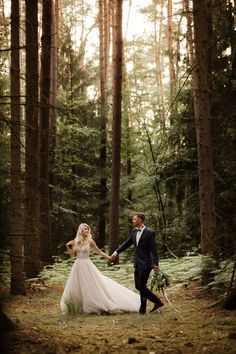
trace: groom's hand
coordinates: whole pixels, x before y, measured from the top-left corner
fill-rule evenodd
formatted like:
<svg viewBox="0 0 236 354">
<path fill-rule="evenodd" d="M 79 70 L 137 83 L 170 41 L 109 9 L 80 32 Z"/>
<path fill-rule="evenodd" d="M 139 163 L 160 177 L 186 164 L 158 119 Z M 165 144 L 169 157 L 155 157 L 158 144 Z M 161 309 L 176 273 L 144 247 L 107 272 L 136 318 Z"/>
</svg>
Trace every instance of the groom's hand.
<svg viewBox="0 0 236 354">
<path fill-rule="evenodd" d="M 109 257 L 111 257 L 111 261 L 114 261 L 117 257 L 118 254 L 115 250 L 112 255 Z"/>
<path fill-rule="evenodd" d="M 159 267 L 158 265 L 154 265 L 153 268 L 154 271 L 158 271 Z"/>
</svg>

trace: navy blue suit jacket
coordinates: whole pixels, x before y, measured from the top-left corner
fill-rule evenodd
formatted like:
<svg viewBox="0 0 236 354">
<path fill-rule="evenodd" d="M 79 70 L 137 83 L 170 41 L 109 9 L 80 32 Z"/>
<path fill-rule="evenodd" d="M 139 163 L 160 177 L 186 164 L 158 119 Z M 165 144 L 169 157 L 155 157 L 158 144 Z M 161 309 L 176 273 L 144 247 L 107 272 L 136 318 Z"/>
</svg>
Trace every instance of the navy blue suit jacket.
<svg viewBox="0 0 236 354">
<path fill-rule="evenodd" d="M 134 264 L 135 268 L 142 270 L 151 269 L 154 265 L 158 265 L 157 245 L 155 238 L 155 232 L 151 229 L 145 226 L 138 244 L 137 246 L 136 239 L 137 230 L 135 227 L 132 231 L 130 236 L 116 251 L 118 254 L 124 251 L 132 245 L 134 245 L 135 249 Z"/>
</svg>

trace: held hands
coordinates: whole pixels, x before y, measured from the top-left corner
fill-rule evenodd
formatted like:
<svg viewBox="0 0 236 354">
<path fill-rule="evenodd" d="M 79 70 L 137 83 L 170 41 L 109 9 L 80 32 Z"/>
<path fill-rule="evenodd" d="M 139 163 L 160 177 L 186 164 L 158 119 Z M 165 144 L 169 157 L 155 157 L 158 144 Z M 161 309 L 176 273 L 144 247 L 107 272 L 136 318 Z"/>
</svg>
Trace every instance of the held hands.
<svg viewBox="0 0 236 354">
<path fill-rule="evenodd" d="M 117 253 L 116 251 L 114 252 L 113 253 L 111 256 L 107 256 L 109 257 L 109 261 L 112 262 L 116 259 L 118 254 Z"/>
</svg>

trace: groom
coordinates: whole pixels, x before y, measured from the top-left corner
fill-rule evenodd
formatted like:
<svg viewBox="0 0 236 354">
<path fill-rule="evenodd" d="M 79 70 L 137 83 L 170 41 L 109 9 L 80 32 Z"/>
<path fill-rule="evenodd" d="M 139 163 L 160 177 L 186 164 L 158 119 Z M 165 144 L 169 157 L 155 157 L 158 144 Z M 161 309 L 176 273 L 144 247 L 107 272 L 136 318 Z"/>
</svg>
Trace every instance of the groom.
<svg viewBox="0 0 236 354">
<path fill-rule="evenodd" d="M 139 314 L 146 314 L 146 307 L 147 299 L 155 304 L 150 312 L 156 311 L 160 307 L 164 305 L 159 298 L 150 291 L 147 287 L 147 283 L 151 269 L 158 270 L 158 257 L 157 253 L 155 237 L 155 232 L 149 228 L 144 225 L 145 216 L 142 212 L 134 214 L 132 221 L 134 228 L 131 233 L 130 237 L 111 255 L 113 261 L 115 260 L 118 254 L 124 251 L 128 248 L 133 244 L 135 247 L 135 253 L 134 264 L 135 270 L 134 274 L 135 280 L 135 285 L 136 289 L 140 291 L 141 304 L 139 310 Z"/>
</svg>

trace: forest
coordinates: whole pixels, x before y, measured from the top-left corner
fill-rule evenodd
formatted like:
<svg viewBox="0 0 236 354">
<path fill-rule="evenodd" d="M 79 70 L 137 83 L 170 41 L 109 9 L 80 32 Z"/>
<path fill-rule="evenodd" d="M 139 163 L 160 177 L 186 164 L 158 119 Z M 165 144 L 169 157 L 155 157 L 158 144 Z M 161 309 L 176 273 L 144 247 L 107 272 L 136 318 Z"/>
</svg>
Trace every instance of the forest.
<svg viewBox="0 0 236 354">
<path fill-rule="evenodd" d="M 0 0 L 0 234 L 1 330 L 8 332 L 5 347 L 5 353 L 63 353 L 67 352 L 98 353 L 170 353 L 234 353 L 236 335 L 235 323 L 236 296 L 236 78 L 236 17 L 235 0 Z M 170 276 L 171 284 L 163 293 L 166 304 L 160 311 L 162 328 L 157 328 L 154 316 L 143 319 L 135 315 L 98 316 L 84 315 L 62 319 L 59 309 L 60 297 L 73 261 L 66 252 L 66 243 L 75 238 L 79 223 L 87 223 L 91 228 L 93 238 L 100 249 L 110 255 L 127 239 L 132 230 L 132 216 L 137 212 L 145 212 L 145 224 L 155 231 L 161 269 Z M 103 273 L 133 289 L 133 253 L 131 249 L 112 264 L 92 255 L 93 261 Z M 70 341 L 63 337 L 63 331 L 69 336 L 71 332 L 80 331 L 82 337 Z M 193 338 L 195 321 L 201 323 Z M 120 343 L 112 340 L 118 330 Z M 184 320 L 189 322 L 189 330 L 185 332 Z M 52 342 L 47 344 L 50 330 L 52 334 Z M 111 337 L 104 336 L 104 332 L 111 330 Z M 135 329 L 143 332 L 139 339 Z M 200 333 L 206 326 L 210 332 Z M 207 338 L 212 331 L 216 338 Z"/>
</svg>

